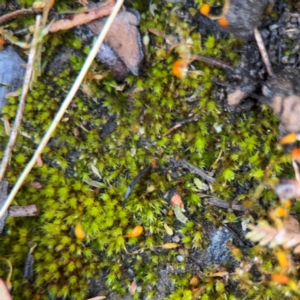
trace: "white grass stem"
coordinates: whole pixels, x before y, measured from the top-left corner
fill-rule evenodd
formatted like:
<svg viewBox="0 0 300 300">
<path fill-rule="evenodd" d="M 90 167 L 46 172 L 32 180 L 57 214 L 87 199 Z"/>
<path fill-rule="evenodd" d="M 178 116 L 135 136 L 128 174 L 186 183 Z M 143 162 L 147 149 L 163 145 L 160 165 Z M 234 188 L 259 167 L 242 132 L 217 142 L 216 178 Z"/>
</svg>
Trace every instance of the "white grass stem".
<svg viewBox="0 0 300 300">
<path fill-rule="evenodd" d="M 51 137 L 53 133 L 63 116 L 70 103 L 74 97 L 82 82 L 89 68 L 97 54 L 100 47 L 115 18 L 123 3 L 123 0 L 117 0 L 117 1 L 103 29 L 99 35 L 84 64 L 73 85 L 65 99 L 47 131 L 41 141 L 39 145 L 31 159 L 21 174 L 17 181 L 0 210 L 0 218 L 2 217 L 8 208 L 27 176 L 35 165 L 36 161 Z"/>
</svg>

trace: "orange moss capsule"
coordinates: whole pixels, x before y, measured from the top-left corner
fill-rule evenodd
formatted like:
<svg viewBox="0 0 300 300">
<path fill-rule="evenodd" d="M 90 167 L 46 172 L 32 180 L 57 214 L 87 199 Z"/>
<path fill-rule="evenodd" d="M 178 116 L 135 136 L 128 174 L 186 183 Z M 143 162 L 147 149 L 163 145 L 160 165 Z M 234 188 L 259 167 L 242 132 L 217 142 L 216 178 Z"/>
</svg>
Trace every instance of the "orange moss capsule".
<svg viewBox="0 0 300 300">
<path fill-rule="evenodd" d="M 208 4 L 203 4 L 200 9 L 200 13 L 206 16 L 208 16 L 210 12 L 210 5 Z"/>
<path fill-rule="evenodd" d="M 292 204 L 290 200 L 286 200 L 284 204 L 284 206 L 286 209 L 290 208 Z"/>
<path fill-rule="evenodd" d="M 293 143 L 297 141 L 297 135 L 295 133 L 291 133 L 285 136 L 280 140 L 280 144 L 288 144 Z"/>
<path fill-rule="evenodd" d="M 84 240 L 86 236 L 86 235 L 82 226 L 79 222 L 75 227 L 74 231 L 76 238 L 80 240 Z"/>
<path fill-rule="evenodd" d="M 285 217 L 287 214 L 287 210 L 285 208 L 279 207 L 281 208 L 277 208 L 276 211 L 276 215 L 279 217 Z"/>
<path fill-rule="evenodd" d="M 1 47 L 5 45 L 6 42 L 3 36 L 0 36 L 0 45 Z"/>
<path fill-rule="evenodd" d="M 143 232 L 143 227 L 141 225 L 137 225 L 137 226 L 133 228 L 133 229 L 129 234 L 124 236 L 125 237 L 131 237 L 129 238 L 140 236 Z"/>
<path fill-rule="evenodd" d="M 289 259 L 287 255 L 282 251 L 279 251 L 276 255 L 279 263 L 281 267 L 282 268 L 286 269 L 289 265 Z"/>
<path fill-rule="evenodd" d="M 290 280 L 289 277 L 283 274 L 277 273 L 273 274 L 272 275 L 272 281 L 280 284 L 285 284 L 289 283 Z"/>
<path fill-rule="evenodd" d="M 187 62 L 186 62 L 182 60 L 179 60 L 175 62 L 173 66 L 173 74 L 177 77 L 183 79 L 185 78 L 188 70 L 188 66 Z"/>
<path fill-rule="evenodd" d="M 297 148 L 293 150 L 291 156 L 293 157 L 291 158 L 298 162 L 300 162 L 300 148 Z"/>
<path fill-rule="evenodd" d="M 222 16 L 218 21 L 219 25 L 222 27 L 227 27 L 228 25 L 228 21 L 225 16 Z"/>
</svg>

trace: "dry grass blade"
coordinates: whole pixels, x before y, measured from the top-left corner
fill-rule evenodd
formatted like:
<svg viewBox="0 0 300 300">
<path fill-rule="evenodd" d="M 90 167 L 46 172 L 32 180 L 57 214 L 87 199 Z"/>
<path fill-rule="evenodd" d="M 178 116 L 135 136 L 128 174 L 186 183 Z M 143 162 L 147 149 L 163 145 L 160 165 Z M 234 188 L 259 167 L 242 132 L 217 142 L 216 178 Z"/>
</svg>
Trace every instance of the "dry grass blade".
<svg viewBox="0 0 300 300">
<path fill-rule="evenodd" d="M 272 76 L 273 74 L 272 68 L 270 63 L 266 49 L 264 44 L 260 33 L 258 29 L 256 27 L 254 30 L 254 35 L 260 52 L 262 57 L 262 59 L 264 63 L 267 70 L 269 76 Z"/>
<path fill-rule="evenodd" d="M 35 164 L 38 158 L 51 137 L 53 133 L 63 116 L 70 103 L 74 97 L 82 82 L 91 64 L 96 56 L 101 45 L 110 27 L 123 3 L 123 0 L 118 0 L 114 8 L 96 42 L 90 52 L 83 66 L 72 87 L 61 106 L 54 119 L 40 143 L 33 156 L 23 171 L 7 198 L 5 204 L 1 207 L 0 214 L 0 218 L 3 216 L 12 201 L 29 173 Z"/>
<path fill-rule="evenodd" d="M 34 34 L 28 59 L 27 67 L 24 80 L 20 101 L 17 113 L 12 130 L 10 136 L 8 144 L 5 150 L 0 169 L 0 183 L 3 180 L 13 146 L 16 140 L 19 128 L 23 115 L 25 107 L 25 102 L 28 92 L 33 72 L 34 61 L 36 53 L 37 45 L 35 41 L 40 27 L 41 21 L 41 17 L 39 14 L 36 19 Z"/>
</svg>

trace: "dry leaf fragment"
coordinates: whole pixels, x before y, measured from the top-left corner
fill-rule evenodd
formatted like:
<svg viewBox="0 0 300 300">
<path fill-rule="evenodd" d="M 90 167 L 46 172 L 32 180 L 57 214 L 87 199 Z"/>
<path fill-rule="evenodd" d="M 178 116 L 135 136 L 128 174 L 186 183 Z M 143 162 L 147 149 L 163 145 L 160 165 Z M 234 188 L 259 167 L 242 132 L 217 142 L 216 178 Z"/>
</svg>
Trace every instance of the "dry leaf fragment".
<svg viewBox="0 0 300 300">
<path fill-rule="evenodd" d="M 132 295 L 134 295 L 136 291 L 138 286 L 137 286 L 136 282 L 135 278 L 129 287 L 129 293 Z"/>
<path fill-rule="evenodd" d="M 181 222 L 185 224 L 188 220 L 188 219 L 183 213 L 184 210 L 183 207 L 177 206 L 173 208 L 176 218 Z"/>
<path fill-rule="evenodd" d="M 153 246 L 157 248 L 169 249 L 172 249 L 177 248 L 181 246 L 181 244 L 175 243 L 166 243 L 162 245 Z"/>
<path fill-rule="evenodd" d="M 200 179 L 196 177 L 193 179 L 194 183 L 198 189 L 198 190 L 203 191 L 207 191 L 209 188 L 209 186 L 200 180 Z"/>
<path fill-rule="evenodd" d="M 36 189 L 41 189 L 42 188 L 42 184 L 39 182 L 30 182 L 29 185 L 30 186 Z"/>
<path fill-rule="evenodd" d="M 173 235 L 173 233 L 174 233 L 172 228 L 170 228 L 165 222 L 164 224 L 164 228 L 167 234 L 169 235 Z"/>
<path fill-rule="evenodd" d="M 182 213 L 185 212 L 184 205 L 181 196 L 177 193 L 175 193 L 172 197 L 170 201 L 171 206 L 172 206 L 176 217 L 180 222 L 185 223 L 188 221 L 188 220 L 184 214 Z"/>
<path fill-rule="evenodd" d="M 281 182 L 280 182 L 275 189 L 276 194 L 282 199 L 291 199 L 296 197 L 300 197 L 300 182 L 299 182 L 295 180 L 285 180 Z"/>
<path fill-rule="evenodd" d="M 170 202 L 172 207 L 181 206 L 183 206 L 183 202 L 181 196 L 177 193 L 175 193 L 171 199 Z"/>
<path fill-rule="evenodd" d="M 296 218 L 292 217 L 294 216 L 289 215 L 284 221 L 283 223 L 285 228 L 288 232 L 295 233 L 296 233 L 300 234 L 300 227 L 299 223 Z"/>
<path fill-rule="evenodd" d="M 91 168 L 94 174 L 100 178 L 98 179 L 102 179 L 102 176 L 101 176 L 99 171 L 97 167 L 92 163 L 91 164 Z"/>
<path fill-rule="evenodd" d="M 221 271 L 214 273 L 212 275 L 206 276 L 209 277 L 222 277 L 230 275 L 229 274 L 229 272 L 227 271 Z"/>
<path fill-rule="evenodd" d="M 276 229 L 264 222 L 259 222 L 256 226 L 249 224 L 248 227 L 251 231 L 246 234 L 246 238 L 247 238 L 253 241 L 260 241 L 260 245 L 265 245 L 269 244 L 269 248 L 273 248 L 281 244 L 284 248 L 290 248 L 300 244 L 300 233 L 289 232 L 286 228 Z M 298 253 L 300 251 L 300 247 L 298 246 L 294 249 L 294 253 Z"/>
<path fill-rule="evenodd" d="M 99 59 L 105 63 L 109 64 L 113 64 L 117 63 L 116 58 L 112 59 L 115 60 L 110 62 L 108 60 L 110 56 L 105 53 L 105 57 L 101 55 L 101 51 L 105 50 L 108 54 L 109 49 L 104 47 L 109 47 L 122 61 L 125 65 L 134 75 L 138 75 L 139 70 L 139 66 L 144 56 L 142 49 L 142 43 L 140 34 L 138 30 L 137 25 L 139 24 L 140 18 L 138 11 L 132 9 L 132 10 L 121 11 L 117 16 L 110 29 L 104 41 L 106 45 L 104 45 L 97 57 Z M 101 31 L 106 21 L 106 17 L 89 23 L 86 26 L 94 33 L 98 35 Z M 120 68 L 122 67 L 120 62 L 119 64 Z"/>
<path fill-rule="evenodd" d="M 83 181 L 87 182 L 86 183 L 96 188 L 101 188 L 106 185 L 100 182 L 96 181 L 95 181 L 89 178 Z"/>
</svg>

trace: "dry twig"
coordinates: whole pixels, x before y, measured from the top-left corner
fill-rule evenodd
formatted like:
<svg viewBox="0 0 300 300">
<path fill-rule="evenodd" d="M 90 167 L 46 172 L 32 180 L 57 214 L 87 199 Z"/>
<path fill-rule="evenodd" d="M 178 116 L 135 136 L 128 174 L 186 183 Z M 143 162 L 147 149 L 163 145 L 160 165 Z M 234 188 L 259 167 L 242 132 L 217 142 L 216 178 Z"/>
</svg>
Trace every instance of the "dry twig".
<svg viewBox="0 0 300 300">
<path fill-rule="evenodd" d="M 8 196 L 5 203 L 1 208 L 0 213 L 0 219 L 6 211 L 29 173 L 35 164 L 38 158 L 51 137 L 53 133 L 64 114 L 69 105 L 73 99 L 83 80 L 89 68 L 97 54 L 102 43 L 107 33 L 117 14 L 123 3 L 123 0 L 117 0 L 116 4 L 113 9 L 111 14 L 108 19 L 102 31 L 99 35 L 97 40 L 90 52 L 83 66 L 72 87 L 62 104 L 50 126 L 41 141 L 33 156 L 27 165 L 18 179 L 15 185 Z"/>
<path fill-rule="evenodd" d="M 39 11 L 32 8 L 28 9 L 24 9 L 15 11 L 11 13 L 9 13 L 0 17 L 0 25 L 13 19 L 19 16 L 30 14 L 34 13 L 39 12 Z"/>
<path fill-rule="evenodd" d="M 207 198 L 203 200 L 211 205 L 222 208 L 235 210 L 238 211 L 249 212 L 249 210 L 242 205 L 234 203 L 228 202 L 214 198 Z"/>
<path fill-rule="evenodd" d="M 269 76 L 272 76 L 273 74 L 272 68 L 270 63 L 266 49 L 260 33 L 256 26 L 254 29 L 254 35 L 263 61 L 267 70 Z"/>
<path fill-rule="evenodd" d="M 174 158 L 174 162 L 181 166 L 182 167 L 189 170 L 191 172 L 198 175 L 204 179 L 211 183 L 213 183 L 217 180 L 211 176 L 210 176 L 207 174 L 201 169 L 196 166 L 193 165 L 186 161 L 182 159 L 179 159 L 175 160 Z"/>
<path fill-rule="evenodd" d="M 27 67 L 24 80 L 20 101 L 17 113 L 12 130 L 10 136 L 8 144 L 5 150 L 0 169 L 0 183 L 3 180 L 5 173 L 9 160 L 12 149 L 17 137 L 19 126 L 20 126 L 25 107 L 25 103 L 30 84 L 32 76 L 33 70 L 33 66 L 36 53 L 36 46 L 37 48 L 36 40 L 39 29 L 41 22 L 41 17 L 39 14 L 36 19 L 34 34 L 28 59 Z"/>
<path fill-rule="evenodd" d="M 109 0 L 98 7 L 92 8 L 81 13 L 79 13 L 72 15 L 67 18 L 59 20 L 54 22 L 50 25 L 49 32 L 53 33 L 62 30 L 66 30 L 72 28 L 76 26 L 85 24 L 94 20 L 102 17 L 107 16 L 111 13 L 114 7 L 115 1 L 116 0 Z"/>
<path fill-rule="evenodd" d="M 197 54 L 192 54 L 191 53 L 190 58 L 192 61 L 195 60 L 203 62 L 216 67 L 221 68 L 225 70 L 229 70 L 233 72 L 234 70 L 233 66 L 226 62 L 210 57 Z"/>
<path fill-rule="evenodd" d="M 164 134 L 162 135 L 165 136 L 166 136 L 178 128 L 185 124 L 190 123 L 188 122 L 198 121 L 200 117 L 196 115 L 196 116 L 191 117 L 184 120 L 178 121 Z"/>
</svg>

